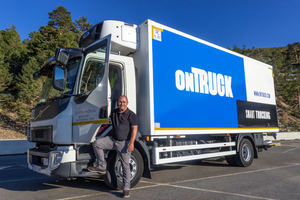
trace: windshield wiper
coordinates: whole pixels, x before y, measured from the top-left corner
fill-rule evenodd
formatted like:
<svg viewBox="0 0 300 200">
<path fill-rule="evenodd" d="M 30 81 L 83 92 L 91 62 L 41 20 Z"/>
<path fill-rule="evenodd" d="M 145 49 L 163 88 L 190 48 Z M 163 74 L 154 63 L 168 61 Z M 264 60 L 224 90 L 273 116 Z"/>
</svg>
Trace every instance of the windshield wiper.
<svg viewBox="0 0 300 200">
<path fill-rule="evenodd" d="M 44 109 L 40 111 L 38 115 L 33 119 L 35 120 L 39 118 L 37 117 L 40 117 L 50 106 L 51 105 L 47 105 Z"/>
<path fill-rule="evenodd" d="M 74 96 L 81 96 L 83 94 L 63 94 L 59 97 L 62 98 Z"/>
<path fill-rule="evenodd" d="M 83 93 L 81 94 L 63 94 L 60 96 L 54 97 L 47 100 L 49 102 L 50 101 L 51 102 L 56 101 L 56 100 L 65 98 L 75 96 L 75 97 L 88 96 L 89 93 Z"/>
<path fill-rule="evenodd" d="M 59 96 L 48 99 L 48 101 L 52 102 L 57 100 L 60 99 L 61 99 L 73 96 L 80 96 L 83 94 L 61 94 L 63 95 Z"/>
<path fill-rule="evenodd" d="M 88 94 L 84 93 L 80 93 L 82 94 L 63 94 L 58 98 L 62 98 L 73 97 L 71 96 L 77 97 L 88 96 Z"/>
</svg>

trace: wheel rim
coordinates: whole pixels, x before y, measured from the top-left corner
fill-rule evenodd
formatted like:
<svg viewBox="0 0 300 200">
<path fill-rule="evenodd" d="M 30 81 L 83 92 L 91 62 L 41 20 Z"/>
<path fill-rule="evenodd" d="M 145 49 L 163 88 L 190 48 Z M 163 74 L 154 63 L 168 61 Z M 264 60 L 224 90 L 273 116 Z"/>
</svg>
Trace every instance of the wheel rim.
<svg viewBox="0 0 300 200">
<path fill-rule="evenodd" d="M 130 180 L 131 180 L 136 176 L 137 172 L 137 162 L 135 158 L 136 157 L 131 156 L 129 161 L 130 169 L 130 173 L 131 175 Z M 120 157 L 116 163 L 115 168 L 115 172 L 117 179 L 119 179 L 121 182 L 123 179 L 123 169 L 120 159 Z"/>
<path fill-rule="evenodd" d="M 242 154 L 243 160 L 247 162 L 250 161 L 251 157 L 251 151 L 249 145 L 245 144 L 242 146 Z"/>
</svg>

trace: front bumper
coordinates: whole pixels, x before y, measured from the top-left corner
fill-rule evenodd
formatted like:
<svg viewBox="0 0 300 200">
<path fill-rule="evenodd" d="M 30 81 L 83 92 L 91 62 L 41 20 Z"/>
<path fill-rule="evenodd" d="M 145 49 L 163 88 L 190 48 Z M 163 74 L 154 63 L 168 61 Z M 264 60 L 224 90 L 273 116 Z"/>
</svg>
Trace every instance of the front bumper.
<svg viewBox="0 0 300 200">
<path fill-rule="evenodd" d="M 39 150 L 35 148 L 28 150 L 27 158 L 28 168 L 38 173 L 53 177 L 60 177 L 67 178 L 78 177 L 82 177 L 99 176 L 99 174 L 90 172 L 86 168 L 91 165 L 90 160 L 86 160 L 76 161 L 76 149 L 75 151 L 71 145 L 67 147 L 59 147 L 54 151 L 45 151 Z"/>
<path fill-rule="evenodd" d="M 74 146 L 61 146 L 56 148 L 56 150 L 51 151 L 36 149 L 38 148 L 29 149 L 27 155 L 27 161 L 29 169 L 45 175 L 52 176 L 52 172 L 58 168 L 63 164 L 68 163 L 75 162 L 76 160 L 76 152 L 73 147 Z"/>
</svg>

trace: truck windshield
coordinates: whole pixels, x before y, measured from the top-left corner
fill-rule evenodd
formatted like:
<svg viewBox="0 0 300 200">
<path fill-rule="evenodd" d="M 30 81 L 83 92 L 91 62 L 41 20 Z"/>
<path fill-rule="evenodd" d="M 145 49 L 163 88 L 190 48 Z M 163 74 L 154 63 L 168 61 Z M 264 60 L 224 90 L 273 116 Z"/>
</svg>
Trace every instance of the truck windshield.
<svg viewBox="0 0 300 200">
<path fill-rule="evenodd" d="M 74 57 L 68 61 L 66 68 L 67 69 L 67 73 L 66 86 L 65 90 L 61 92 L 61 91 L 56 90 L 53 86 L 53 78 L 52 80 L 53 74 L 53 67 L 51 67 L 51 70 L 49 70 L 47 77 L 43 77 L 44 79 L 43 88 L 41 93 L 39 102 L 45 102 L 50 99 L 62 96 L 62 95 L 71 94 L 73 93 L 73 91 L 76 79 L 77 72 L 80 64 L 81 58 L 82 57 Z"/>
</svg>

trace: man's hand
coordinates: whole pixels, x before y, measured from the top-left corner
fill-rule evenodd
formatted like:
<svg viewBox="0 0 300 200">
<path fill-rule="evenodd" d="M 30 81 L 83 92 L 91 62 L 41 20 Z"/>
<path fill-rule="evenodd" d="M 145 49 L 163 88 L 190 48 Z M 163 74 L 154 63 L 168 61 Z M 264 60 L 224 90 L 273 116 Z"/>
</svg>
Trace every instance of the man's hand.
<svg viewBox="0 0 300 200">
<path fill-rule="evenodd" d="M 128 151 L 131 152 L 134 150 L 134 144 L 133 143 L 129 143 L 128 147 Z"/>
<path fill-rule="evenodd" d="M 132 129 L 130 141 L 128 147 L 128 152 L 132 152 L 134 149 L 134 143 L 136 138 L 138 127 L 139 126 L 135 125 L 130 127 L 132 128 Z"/>
</svg>

